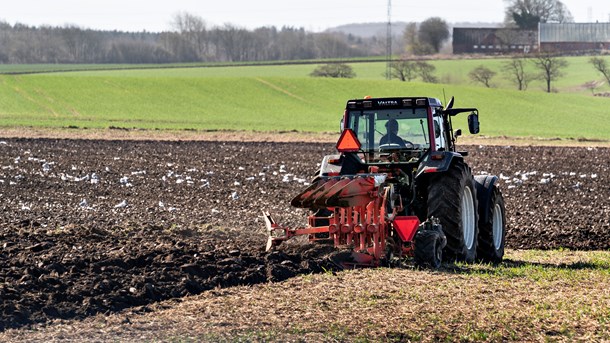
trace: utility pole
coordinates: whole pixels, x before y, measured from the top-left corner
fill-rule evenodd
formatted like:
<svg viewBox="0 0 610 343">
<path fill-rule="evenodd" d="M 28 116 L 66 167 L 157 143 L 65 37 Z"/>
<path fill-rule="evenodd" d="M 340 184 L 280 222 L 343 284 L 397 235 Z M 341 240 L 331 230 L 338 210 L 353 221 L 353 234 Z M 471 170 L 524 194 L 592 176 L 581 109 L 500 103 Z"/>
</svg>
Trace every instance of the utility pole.
<svg viewBox="0 0 610 343">
<path fill-rule="evenodd" d="M 388 20 L 387 24 L 386 47 L 386 57 L 387 61 L 386 66 L 386 79 L 391 81 L 392 75 L 391 77 L 392 44 L 392 40 L 391 17 L 391 0 L 388 0 L 387 11 L 387 16 Z"/>
</svg>

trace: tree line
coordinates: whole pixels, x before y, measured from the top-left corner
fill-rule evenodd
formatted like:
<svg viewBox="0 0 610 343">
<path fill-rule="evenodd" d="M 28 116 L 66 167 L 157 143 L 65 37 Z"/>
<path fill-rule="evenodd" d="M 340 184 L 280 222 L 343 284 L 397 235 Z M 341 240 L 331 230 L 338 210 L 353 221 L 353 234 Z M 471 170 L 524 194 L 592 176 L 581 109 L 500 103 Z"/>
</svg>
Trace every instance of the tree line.
<svg viewBox="0 0 610 343">
<path fill-rule="evenodd" d="M 507 79 L 515 85 L 518 90 L 523 91 L 527 89 L 530 82 L 534 80 L 541 80 L 545 82 L 545 90 L 549 93 L 553 91 L 551 83 L 565 75 L 563 70 L 568 66 L 568 61 L 558 55 L 548 54 L 536 54 L 531 57 L 521 56 L 514 56 L 510 59 L 502 63 L 501 69 Z M 483 65 L 479 65 L 468 73 L 470 79 L 474 82 L 489 88 L 493 87 L 492 80 L 498 73 Z M 610 84 L 610 67 L 606 59 L 600 56 L 594 56 L 589 59 L 589 62 L 597 72 L 603 76 L 606 81 Z M 595 96 L 595 89 L 603 85 L 604 81 L 598 81 L 595 80 L 584 83 L 583 87 L 589 89 Z M 533 64 L 535 72 L 526 72 L 526 64 Z"/>
<path fill-rule="evenodd" d="M 13 25 L 0 21 L 0 63 L 8 64 L 43 63 L 153 63 L 266 61 L 381 56 L 385 55 L 385 39 L 356 37 L 351 35 L 335 32 L 314 33 L 305 31 L 304 28 L 284 27 L 263 27 L 249 30 L 230 24 L 219 27 L 208 27 L 202 18 L 188 13 L 182 13 L 175 16 L 172 21 L 172 30 L 158 33 L 142 32 L 103 31 L 86 29 L 71 25 L 60 27 L 44 26 L 36 27 L 17 23 Z"/>
</svg>

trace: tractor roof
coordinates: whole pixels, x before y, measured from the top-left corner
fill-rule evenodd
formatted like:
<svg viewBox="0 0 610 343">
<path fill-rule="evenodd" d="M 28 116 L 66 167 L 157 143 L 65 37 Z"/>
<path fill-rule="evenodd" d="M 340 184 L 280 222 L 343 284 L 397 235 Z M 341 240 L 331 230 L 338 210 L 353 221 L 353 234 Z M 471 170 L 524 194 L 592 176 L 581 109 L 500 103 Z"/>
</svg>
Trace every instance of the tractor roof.
<svg viewBox="0 0 610 343">
<path fill-rule="evenodd" d="M 381 109 L 404 108 L 424 107 L 433 106 L 433 107 L 442 106 L 441 102 L 438 98 L 418 97 L 392 97 L 388 98 L 374 98 L 354 99 L 348 101 L 346 107 L 348 110 L 357 109 Z"/>
</svg>

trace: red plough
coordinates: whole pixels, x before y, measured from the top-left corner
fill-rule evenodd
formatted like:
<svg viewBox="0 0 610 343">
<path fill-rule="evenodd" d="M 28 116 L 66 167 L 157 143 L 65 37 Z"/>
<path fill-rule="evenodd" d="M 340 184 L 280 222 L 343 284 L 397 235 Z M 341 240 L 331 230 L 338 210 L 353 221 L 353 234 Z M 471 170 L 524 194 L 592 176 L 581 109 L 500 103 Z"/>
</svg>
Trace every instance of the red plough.
<svg viewBox="0 0 610 343">
<path fill-rule="evenodd" d="M 414 216 L 396 216 L 403 209 L 399 206 L 394 207 L 391 213 L 387 213 L 386 203 L 390 188 L 379 186 L 386 180 L 387 174 L 365 174 L 354 176 L 332 177 L 322 177 L 294 198 L 291 202 L 292 206 L 304 208 L 326 209 L 329 215 L 323 217 L 313 214 L 308 217 L 309 226 L 302 228 L 290 228 L 277 225 L 268 213 L 264 211 L 264 216 L 269 235 L 267 250 L 294 236 L 308 235 L 311 241 L 331 239 L 336 247 L 353 247 L 352 262 L 344 261 L 342 266 L 355 265 L 377 266 L 395 252 L 395 247 L 387 247 L 388 238 L 392 236 L 390 228 L 395 227 L 402 243 L 399 255 L 405 254 L 412 256 L 411 242 L 420 223 L 418 218 Z M 328 225 L 317 225 L 322 222 Z"/>
</svg>

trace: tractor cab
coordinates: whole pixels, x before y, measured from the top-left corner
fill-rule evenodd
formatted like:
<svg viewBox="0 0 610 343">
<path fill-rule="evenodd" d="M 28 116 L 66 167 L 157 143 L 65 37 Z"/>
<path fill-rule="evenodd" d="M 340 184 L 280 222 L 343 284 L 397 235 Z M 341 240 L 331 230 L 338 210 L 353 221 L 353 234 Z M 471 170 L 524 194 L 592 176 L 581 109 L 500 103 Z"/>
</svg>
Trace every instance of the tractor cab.
<svg viewBox="0 0 610 343">
<path fill-rule="evenodd" d="M 439 99 L 425 97 L 410 97 L 406 98 L 371 98 L 348 100 L 342 124 L 342 129 L 350 129 L 359 144 L 359 152 L 364 153 L 365 163 L 374 163 L 387 162 L 389 157 L 390 162 L 401 162 L 416 161 L 429 152 L 455 151 L 455 140 L 450 117 L 462 112 L 471 111 L 469 118 L 469 125 L 471 133 L 478 133 L 478 111 L 472 108 L 464 109 L 453 109 L 453 99 L 449 102 L 448 107 L 444 109 Z M 462 132 L 458 131 L 456 136 Z"/>
<path fill-rule="evenodd" d="M 343 121 L 343 128 L 351 130 L 360 144 L 359 151 L 364 154 L 365 163 L 402 162 L 414 162 L 421 158 L 427 151 L 440 151 L 447 150 L 447 143 L 450 138 L 447 134 L 449 129 L 443 120 L 443 109 L 440 101 L 434 98 L 412 97 L 410 98 L 387 98 L 352 100 L 348 101 Z"/>
</svg>

